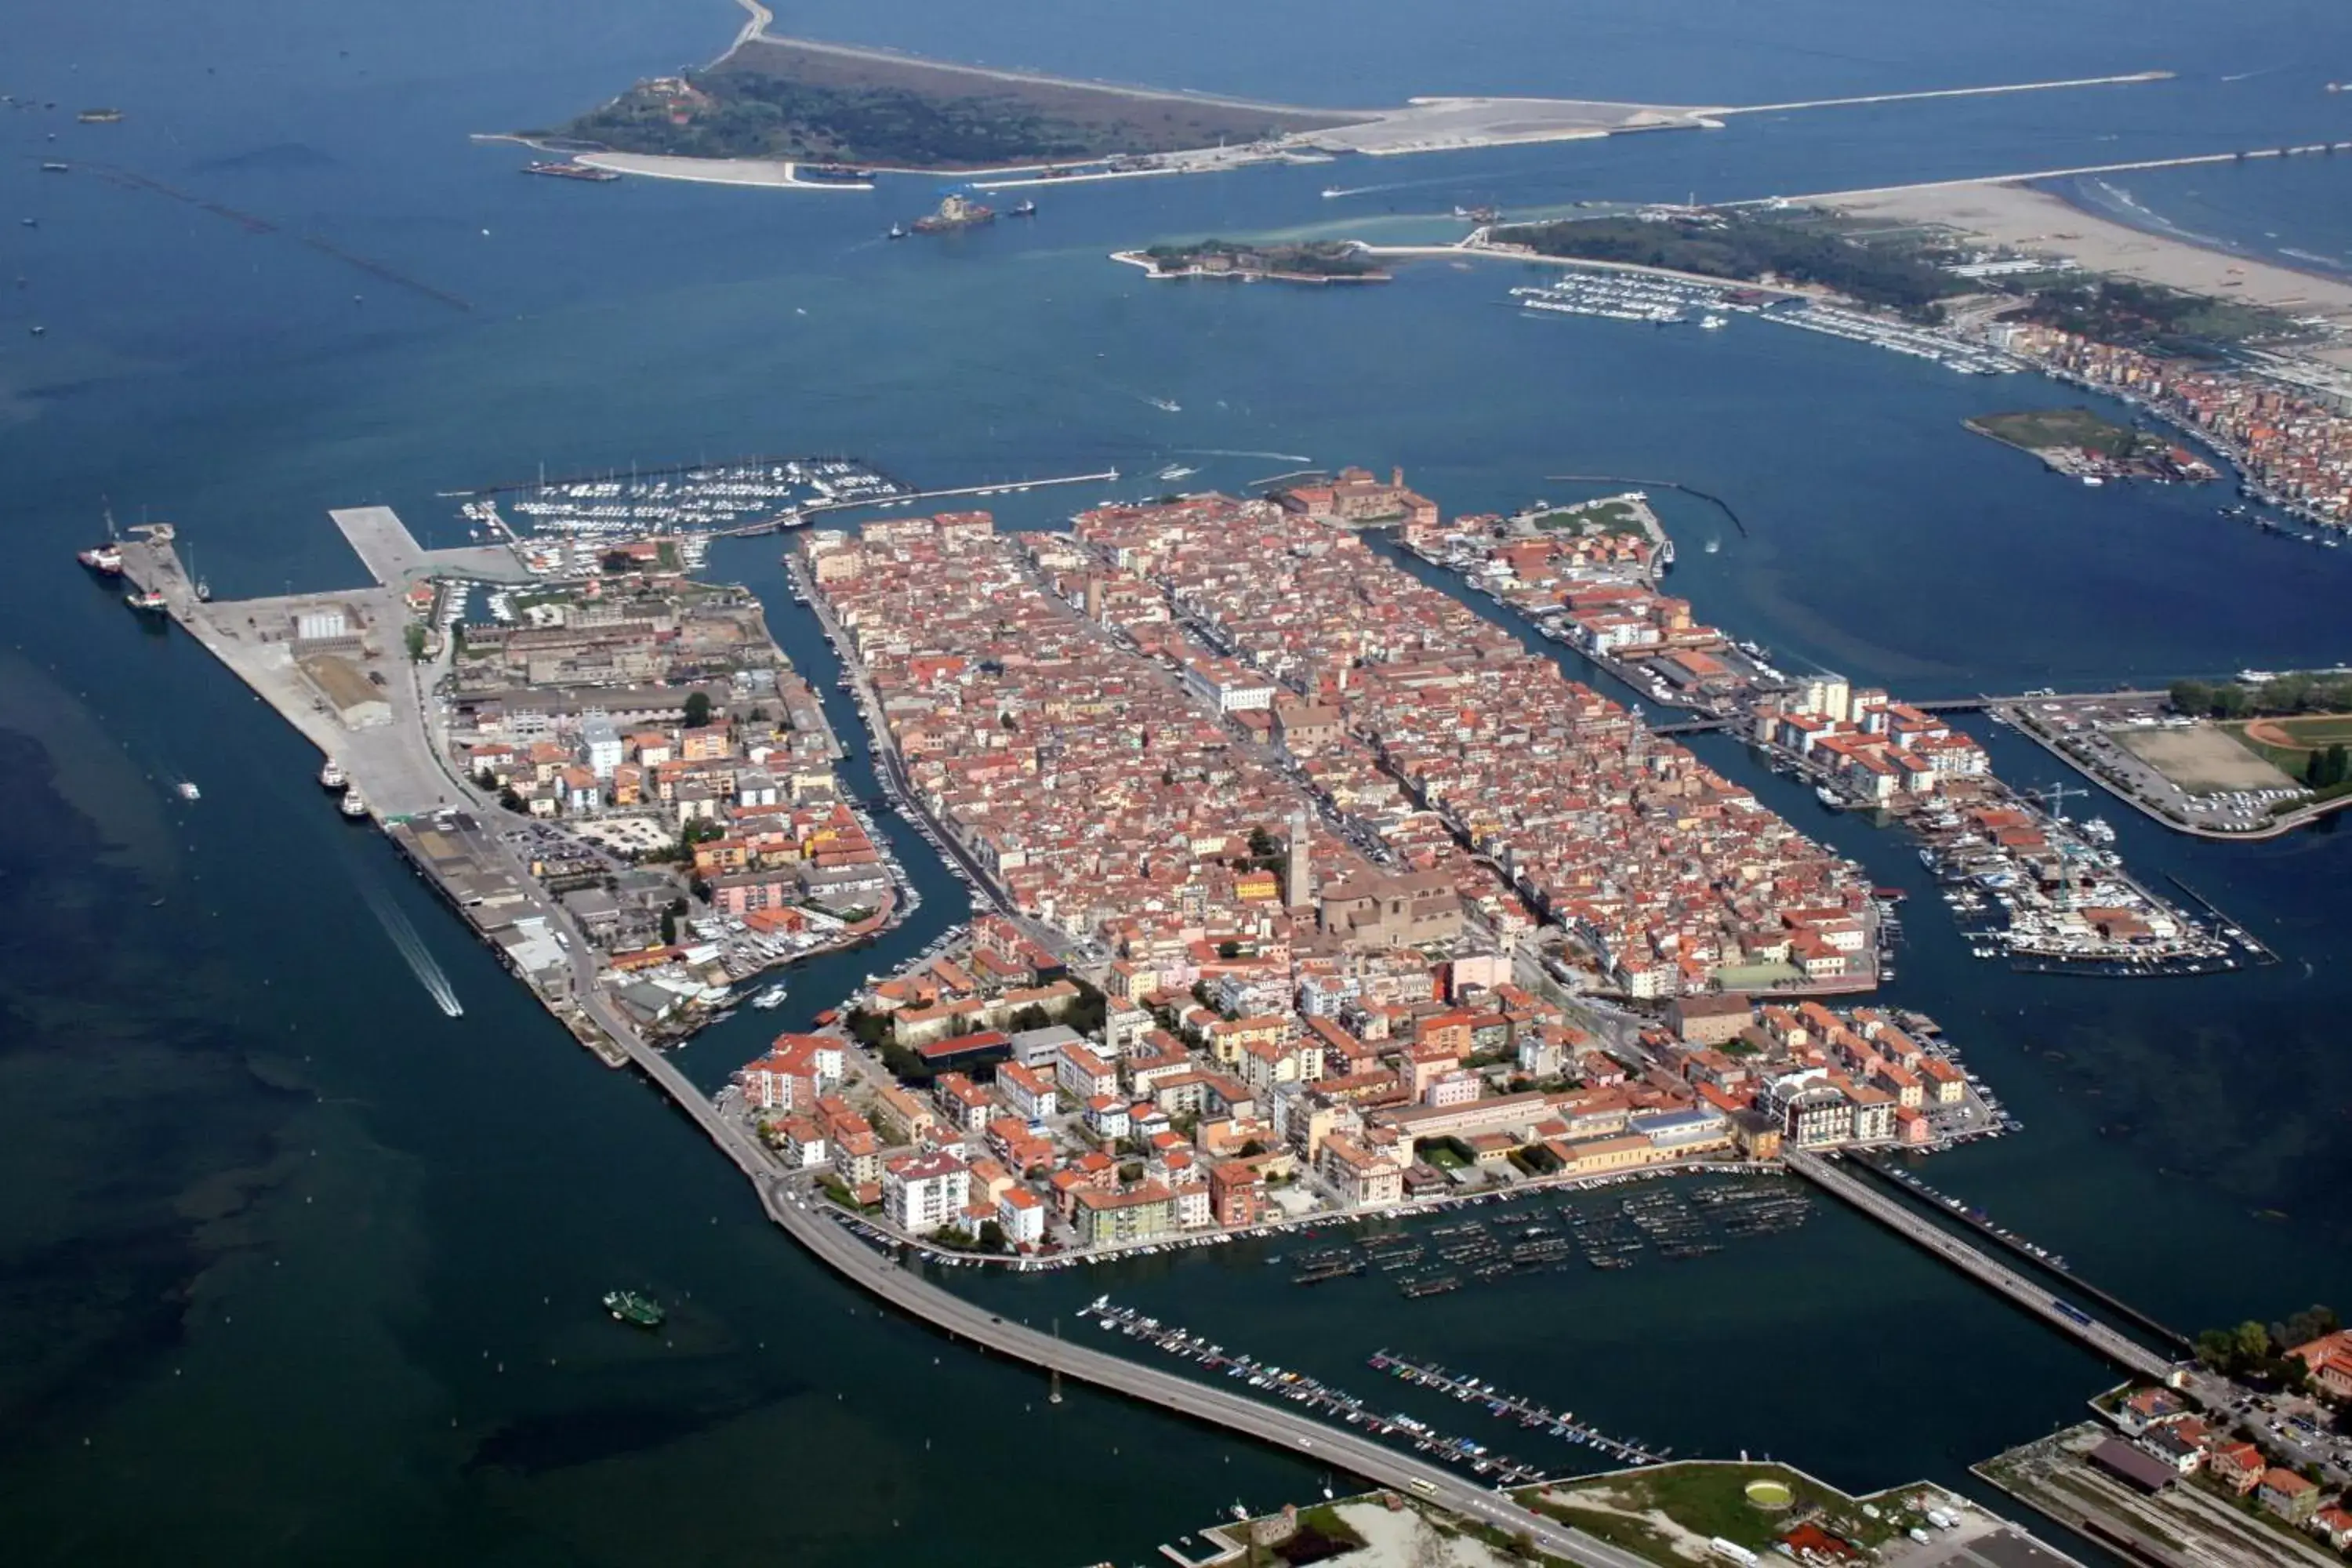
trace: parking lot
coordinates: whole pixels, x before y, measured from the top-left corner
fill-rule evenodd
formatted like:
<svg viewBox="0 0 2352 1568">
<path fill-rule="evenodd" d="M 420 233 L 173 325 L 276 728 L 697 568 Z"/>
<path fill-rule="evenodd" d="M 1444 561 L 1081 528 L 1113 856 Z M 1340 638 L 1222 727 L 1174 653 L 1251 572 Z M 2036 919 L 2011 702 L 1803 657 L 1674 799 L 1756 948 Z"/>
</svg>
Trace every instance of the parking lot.
<svg viewBox="0 0 2352 1568">
<path fill-rule="evenodd" d="M 2081 771 L 2184 826 L 2212 832 L 2245 832 L 2270 827 L 2281 809 L 2304 800 L 2310 793 L 2217 725 L 2172 714 L 2160 701 L 2116 700 L 2022 702 L 2006 710 L 2011 721 L 2045 738 Z"/>
</svg>

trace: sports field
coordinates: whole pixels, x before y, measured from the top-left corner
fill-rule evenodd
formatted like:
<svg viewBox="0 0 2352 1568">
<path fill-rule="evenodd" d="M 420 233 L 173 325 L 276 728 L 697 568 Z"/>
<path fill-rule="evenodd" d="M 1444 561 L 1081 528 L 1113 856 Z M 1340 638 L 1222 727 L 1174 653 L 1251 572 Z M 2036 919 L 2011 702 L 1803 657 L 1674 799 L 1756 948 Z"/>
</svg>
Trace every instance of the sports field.
<svg viewBox="0 0 2352 1568">
<path fill-rule="evenodd" d="M 2252 721 L 2242 726 L 2246 741 L 2268 752 L 2307 752 L 2339 743 L 2352 744 L 2352 714 L 2324 714 L 2288 718 L 2268 718 Z"/>
<path fill-rule="evenodd" d="M 2188 795 L 2198 795 L 2293 786 L 2294 781 L 2230 731 L 2204 722 L 2188 730 L 2126 730 L 2110 731 L 2110 738 Z"/>
</svg>

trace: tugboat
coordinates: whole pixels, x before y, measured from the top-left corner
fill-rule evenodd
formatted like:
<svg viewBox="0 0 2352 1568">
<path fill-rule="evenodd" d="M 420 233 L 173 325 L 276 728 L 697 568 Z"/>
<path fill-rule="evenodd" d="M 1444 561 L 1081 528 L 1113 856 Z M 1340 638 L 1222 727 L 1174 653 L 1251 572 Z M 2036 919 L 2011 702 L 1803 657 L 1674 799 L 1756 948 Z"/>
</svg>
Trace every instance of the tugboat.
<svg viewBox="0 0 2352 1568">
<path fill-rule="evenodd" d="M 124 602 L 130 608 L 142 613 L 163 614 L 168 610 L 167 601 L 160 590 L 149 589 L 143 590 L 134 589 L 124 595 Z"/>
<path fill-rule="evenodd" d="M 634 1291 L 618 1290 L 607 1292 L 603 1299 L 604 1307 L 614 1321 L 648 1331 L 658 1330 L 666 1321 L 666 1311 L 658 1303 Z"/>
<path fill-rule="evenodd" d="M 340 792 L 347 788 L 349 782 L 348 777 L 336 760 L 331 757 L 324 763 L 318 775 L 318 782 L 325 789 Z"/>
<path fill-rule="evenodd" d="M 899 240 L 908 237 L 909 231 L 902 226 L 894 221 L 885 237 L 890 240 Z"/>
<path fill-rule="evenodd" d="M 368 814 L 369 808 L 357 789 L 349 789 L 341 797 L 339 808 L 344 818 L 355 820 L 364 818 Z"/>
</svg>

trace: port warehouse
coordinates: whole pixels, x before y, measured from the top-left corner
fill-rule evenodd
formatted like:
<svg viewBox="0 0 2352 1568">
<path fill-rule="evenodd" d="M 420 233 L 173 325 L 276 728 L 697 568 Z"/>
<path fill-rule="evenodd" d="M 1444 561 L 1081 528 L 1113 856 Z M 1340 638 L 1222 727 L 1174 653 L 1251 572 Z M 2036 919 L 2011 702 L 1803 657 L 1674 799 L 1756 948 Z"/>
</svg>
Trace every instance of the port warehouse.
<svg viewBox="0 0 2352 1568">
<path fill-rule="evenodd" d="M 481 830 L 467 813 L 449 810 L 422 822 L 414 818 L 389 821 L 384 831 L 420 878 L 433 888 L 514 973 L 554 1000 L 567 997 L 572 990 L 568 952 L 555 940 L 520 878 L 476 852 L 462 835 Z"/>
</svg>

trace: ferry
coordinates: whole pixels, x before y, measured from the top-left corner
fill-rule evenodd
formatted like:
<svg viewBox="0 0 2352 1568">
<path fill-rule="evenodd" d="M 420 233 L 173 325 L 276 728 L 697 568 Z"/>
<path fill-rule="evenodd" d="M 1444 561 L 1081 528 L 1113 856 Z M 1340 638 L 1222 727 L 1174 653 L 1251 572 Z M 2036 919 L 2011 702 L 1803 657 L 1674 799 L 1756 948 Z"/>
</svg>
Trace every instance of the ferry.
<svg viewBox="0 0 2352 1568">
<path fill-rule="evenodd" d="M 119 123 L 124 117 L 123 111 L 115 108 L 95 108 L 78 111 L 77 119 L 81 124 Z"/>
<path fill-rule="evenodd" d="M 622 177 L 618 172 L 566 161 L 532 162 L 520 170 L 525 174 L 597 183 L 611 183 Z"/>
<path fill-rule="evenodd" d="M 321 787 L 333 791 L 343 791 L 349 784 L 348 776 L 336 760 L 331 757 L 324 763 L 318 775 L 318 781 Z"/>
<path fill-rule="evenodd" d="M 40 167 L 43 172 L 55 173 L 70 173 L 71 164 L 63 162 L 48 161 L 41 163 Z"/>
<path fill-rule="evenodd" d="M 369 808 L 357 789 L 350 789 L 343 794 L 339 804 L 339 808 L 342 816 L 349 819 L 356 820 L 365 817 L 368 814 Z"/>
</svg>

